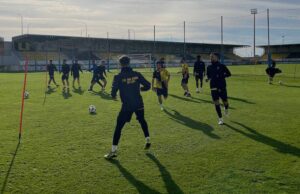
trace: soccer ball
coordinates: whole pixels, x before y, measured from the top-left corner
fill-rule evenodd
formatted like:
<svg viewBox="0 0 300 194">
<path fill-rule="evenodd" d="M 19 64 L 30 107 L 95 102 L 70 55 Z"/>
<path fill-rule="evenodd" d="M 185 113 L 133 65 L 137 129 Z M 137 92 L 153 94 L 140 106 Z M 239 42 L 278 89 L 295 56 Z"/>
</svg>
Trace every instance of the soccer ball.
<svg viewBox="0 0 300 194">
<path fill-rule="evenodd" d="M 281 85 L 284 83 L 280 80 L 279 83 Z"/>
<path fill-rule="evenodd" d="M 89 113 L 91 114 L 95 114 L 96 112 L 96 107 L 94 105 L 90 105 L 89 108 Z"/>
<path fill-rule="evenodd" d="M 30 92 L 26 91 L 24 93 L 24 98 L 27 99 L 29 98 L 29 93 Z"/>
</svg>

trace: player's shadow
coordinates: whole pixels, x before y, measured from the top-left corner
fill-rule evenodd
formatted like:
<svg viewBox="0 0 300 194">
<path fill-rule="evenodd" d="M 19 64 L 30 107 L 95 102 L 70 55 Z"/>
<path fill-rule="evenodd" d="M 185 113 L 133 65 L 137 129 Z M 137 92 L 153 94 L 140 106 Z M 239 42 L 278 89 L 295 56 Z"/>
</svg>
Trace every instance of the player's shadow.
<svg viewBox="0 0 300 194">
<path fill-rule="evenodd" d="M 156 190 L 151 188 L 139 180 L 135 177 L 125 168 L 121 165 L 119 161 L 115 160 L 109 160 L 110 162 L 111 163 L 117 167 L 122 174 L 127 180 L 127 181 L 135 187 L 138 191 L 141 194 L 147 193 L 148 194 L 157 194 L 161 193 L 157 191 Z"/>
<path fill-rule="evenodd" d="M 70 92 L 66 92 L 62 91 L 62 95 L 64 99 L 67 99 L 73 96 L 72 95 Z"/>
<path fill-rule="evenodd" d="M 4 179 L 4 181 L 2 185 L 1 192 L 0 192 L 1 194 L 5 192 L 6 187 L 11 171 L 13 167 L 16 156 L 18 152 L 20 146 L 20 142 L 19 141 L 13 154 L 13 156 L 9 166 L 8 170 Z"/>
<path fill-rule="evenodd" d="M 153 154 L 147 153 L 146 156 L 150 158 L 157 166 L 161 174 L 163 180 L 165 184 L 166 190 L 167 188 L 167 193 L 172 194 L 182 194 L 184 193 L 181 189 L 172 178 L 171 174 L 170 173 L 166 168 L 166 167 L 161 164 L 160 162 Z"/>
<path fill-rule="evenodd" d="M 170 96 L 177 99 L 188 102 L 198 103 L 202 103 L 197 99 L 198 100 L 194 100 L 197 98 L 185 97 L 181 97 L 173 94 L 169 94 L 169 96 Z"/>
<path fill-rule="evenodd" d="M 179 113 L 178 111 L 174 110 L 173 109 L 174 114 L 165 109 L 164 110 L 164 111 L 170 118 L 176 122 L 195 130 L 202 131 L 203 133 L 211 138 L 215 139 L 219 139 L 221 138 L 217 135 L 213 133 L 213 131 L 214 129 L 209 125 L 205 123 L 199 122 L 201 121 L 196 121 Z"/>
<path fill-rule="evenodd" d="M 234 131 L 235 131 L 251 139 L 264 144 L 272 147 L 276 149 L 276 151 L 283 153 L 289 154 L 300 157 L 300 149 L 296 147 L 282 142 L 267 136 L 262 134 L 255 130 L 241 123 L 232 121 L 234 123 L 240 127 L 242 128 L 242 129 L 235 127 L 232 126 L 228 124 L 223 124 L 226 126 Z M 246 130 L 247 132 L 243 131 Z"/>
<path fill-rule="evenodd" d="M 98 92 L 92 91 L 91 94 L 99 96 L 103 99 L 108 100 L 113 100 L 110 94 L 104 91 L 102 92 L 103 91 Z"/>
<path fill-rule="evenodd" d="M 85 91 L 80 88 L 76 88 L 74 86 L 72 91 L 75 93 L 80 94 L 78 95 L 83 95 Z"/>
<path fill-rule="evenodd" d="M 300 86 L 296 85 L 290 85 L 286 84 L 282 84 L 280 85 L 285 87 L 292 88 L 300 88 Z"/>
<path fill-rule="evenodd" d="M 47 89 L 45 93 L 49 95 L 55 92 L 56 92 L 55 88 L 51 88 L 51 87 Z"/>
<path fill-rule="evenodd" d="M 256 104 L 253 102 L 249 101 L 245 99 L 234 97 L 228 97 L 229 100 L 232 100 L 241 102 L 249 104 Z"/>
</svg>

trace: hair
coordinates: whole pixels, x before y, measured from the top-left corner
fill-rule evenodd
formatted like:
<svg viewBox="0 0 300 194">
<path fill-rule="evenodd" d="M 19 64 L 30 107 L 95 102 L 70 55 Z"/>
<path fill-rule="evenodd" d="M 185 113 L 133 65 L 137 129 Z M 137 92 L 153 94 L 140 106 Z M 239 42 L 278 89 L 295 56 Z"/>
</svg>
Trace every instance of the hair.
<svg viewBox="0 0 300 194">
<path fill-rule="evenodd" d="M 122 66 L 128 66 L 130 63 L 130 58 L 128 56 L 124 55 L 119 58 L 119 62 L 121 65 Z"/>
<path fill-rule="evenodd" d="M 219 60 L 220 58 L 220 54 L 216 52 L 214 52 L 210 54 L 213 55 L 217 57 Z"/>
<path fill-rule="evenodd" d="M 201 55 L 197 55 L 197 59 L 201 59 Z"/>
</svg>

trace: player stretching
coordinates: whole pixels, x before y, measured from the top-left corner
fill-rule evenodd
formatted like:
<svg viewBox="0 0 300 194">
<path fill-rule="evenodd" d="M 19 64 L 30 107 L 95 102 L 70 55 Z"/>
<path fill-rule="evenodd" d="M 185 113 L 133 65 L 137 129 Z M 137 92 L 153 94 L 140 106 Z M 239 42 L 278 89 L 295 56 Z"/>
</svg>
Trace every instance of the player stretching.
<svg viewBox="0 0 300 194">
<path fill-rule="evenodd" d="M 64 58 L 60 73 L 62 72 L 63 73 L 62 76 L 61 80 L 62 79 L 63 86 L 63 90 L 64 92 L 67 88 L 68 93 L 69 91 L 69 80 L 70 66 L 67 64 L 65 59 Z"/>
<path fill-rule="evenodd" d="M 227 67 L 219 62 L 219 58 L 220 58 L 218 53 L 213 53 L 210 55 L 211 61 L 211 65 L 207 67 L 207 81 L 210 80 L 211 95 L 219 118 L 218 124 L 221 125 L 224 123 L 223 121 L 221 109 L 219 99 L 221 98 L 223 102 L 225 110 L 225 115 L 228 115 L 228 110 L 229 106 L 228 102 L 226 86 L 226 82 L 225 78 L 229 77 L 232 75 L 231 74 Z"/>
<path fill-rule="evenodd" d="M 189 75 L 189 67 L 187 63 L 186 64 L 184 57 L 181 61 L 181 64 L 182 70 L 179 72 L 182 73 L 182 78 L 181 85 L 184 91 L 185 91 L 184 96 L 191 97 L 191 95 L 189 91 L 188 85 Z"/>
<path fill-rule="evenodd" d="M 50 85 L 52 80 L 53 82 L 56 86 L 57 87 L 59 86 L 56 82 L 54 78 L 54 71 L 58 71 L 57 70 L 56 66 L 52 63 L 52 60 L 49 60 L 49 64 L 47 66 L 47 70 L 49 74 L 48 89 L 50 89 Z"/>
<path fill-rule="evenodd" d="M 100 78 L 100 65 L 96 65 L 95 61 L 93 59 L 92 64 L 93 62 L 93 66 L 91 70 L 93 71 L 93 79 L 92 77 L 90 88 L 89 87 L 88 91 L 93 91 L 93 87 L 97 82 L 101 87 L 103 90 L 103 85 L 101 84 L 99 80 Z"/>
<path fill-rule="evenodd" d="M 149 149 L 151 145 L 147 122 L 144 117 L 144 106 L 142 97 L 139 91 L 145 91 L 149 90 L 151 86 L 149 82 L 144 78 L 142 74 L 134 71 L 132 69 L 129 65 L 130 65 L 130 58 L 126 56 L 122 56 L 119 60 L 121 67 L 121 72 L 114 77 L 111 94 L 112 98 L 116 99 L 117 92 L 120 90 L 119 92 L 122 103 L 122 107 L 117 119 L 117 123 L 115 129 L 113 137 L 112 149 L 109 153 L 104 156 L 107 159 L 111 159 L 117 156 L 117 148 L 121 134 L 122 129 L 126 122 L 130 122 L 133 113 L 135 113 L 136 117 L 140 124 L 144 133 L 146 140 L 145 149 Z"/>
<path fill-rule="evenodd" d="M 161 110 L 164 110 L 162 103 L 162 95 L 166 101 L 167 97 L 168 97 L 168 85 L 170 78 L 170 73 L 165 69 L 163 65 L 164 65 L 162 61 L 158 61 L 157 63 L 156 70 L 153 74 L 152 83 L 152 90 L 156 92 L 158 97 L 158 99 L 160 106 Z M 154 80 L 155 82 L 155 87 L 154 84 Z"/>
<path fill-rule="evenodd" d="M 198 93 L 204 91 L 202 90 L 203 84 L 203 78 L 205 75 L 205 63 L 201 60 L 201 56 L 199 55 L 197 56 L 197 60 L 194 64 L 194 67 L 193 74 L 195 78 L 196 84 L 196 92 Z M 200 81 L 200 90 L 199 87 L 199 79 Z"/>
<path fill-rule="evenodd" d="M 267 68 L 266 71 L 267 74 L 269 78 L 268 83 L 271 84 L 272 84 L 274 76 L 279 73 L 283 73 L 282 72 L 280 69 L 276 68 L 276 62 L 274 61 L 272 61 L 272 66 Z"/>
<path fill-rule="evenodd" d="M 78 60 L 76 59 L 71 68 L 71 75 L 73 75 L 73 81 L 72 85 L 74 89 L 75 87 L 75 81 L 76 79 L 79 87 L 79 89 L 81 89 L 80 82 L 80 77 L 79 72 L 80 70 L 82 74 L 83 72 L 81 68 L 80 64 L 78 64 Z"/>
</svg>

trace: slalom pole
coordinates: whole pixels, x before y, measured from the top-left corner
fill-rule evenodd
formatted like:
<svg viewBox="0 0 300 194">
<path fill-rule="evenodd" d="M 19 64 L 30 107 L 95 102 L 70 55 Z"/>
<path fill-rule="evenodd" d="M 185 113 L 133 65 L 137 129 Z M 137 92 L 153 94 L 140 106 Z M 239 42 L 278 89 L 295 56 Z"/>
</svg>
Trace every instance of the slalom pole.
<svg viewBox="0 0 300 194">
<path fill-rule="evenodd" d="M 19 143 L 20 143 L 22 136 L 23 119 L 24 103 L 25 96 L 24 95 L 26 88 L 27 79 L 28 63 L 28 59 L 26 56 L 25 62 L 24 77 L 23 85 L 22 96 L 22 102 L 20 114 L 20 118 L 19 133 Z"/>
</svg>

